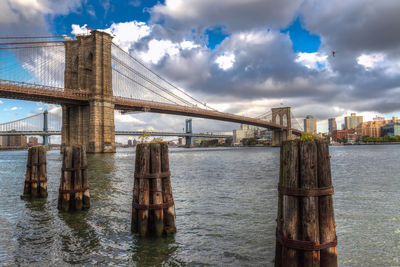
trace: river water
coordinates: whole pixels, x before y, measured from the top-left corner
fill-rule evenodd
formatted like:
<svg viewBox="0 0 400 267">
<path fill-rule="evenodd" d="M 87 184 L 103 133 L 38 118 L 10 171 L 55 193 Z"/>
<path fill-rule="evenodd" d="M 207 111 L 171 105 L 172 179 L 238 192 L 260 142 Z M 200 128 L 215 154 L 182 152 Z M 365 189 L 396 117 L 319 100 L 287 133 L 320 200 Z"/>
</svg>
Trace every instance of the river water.
<svg viewBox="0 0 400 267">
<path fill-rule="evenodd" d="M 277 186 L 279 167 L 279 148 L 227 148 L 223 149 L 170 149 L 171 178 L 176 209 L 177 234 L 172 238 L 140 238 L 130 232 L 131 205 L 134 167 L 134 149 L 121 149 L 114 155 L 88 155 L 89 181 L 91 192 L 91 208 L 87 211 L 71 213 L 58 212 L 57 200 L 60 175 L 61 159 L 58 151 L 48 151 L 48 199 L 20 200 L 23 189 L 27 151 L 0 151 L 0 265 L 10 266 L 21 265 L 67 265 L 71 264 L 149 266 L 273 266 L 277 202 Z M 400 145 L 386 145 L 382 146 L 350 146 L 330 148 L 333 179 L 335 190 L 334 200 L 338 242 L 338 258 L 341 266 L 400 266 Z"/>
</svg>

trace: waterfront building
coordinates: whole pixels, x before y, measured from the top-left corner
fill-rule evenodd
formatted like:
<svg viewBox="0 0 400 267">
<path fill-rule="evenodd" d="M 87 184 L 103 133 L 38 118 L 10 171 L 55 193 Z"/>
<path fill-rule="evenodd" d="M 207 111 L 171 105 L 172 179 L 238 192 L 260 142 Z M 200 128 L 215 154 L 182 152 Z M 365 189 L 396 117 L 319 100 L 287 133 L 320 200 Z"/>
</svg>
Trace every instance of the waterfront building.
<svg viewBox="0 0 400 267">
<path fill-rule="evenodd" d="M 235 130 L 233 130 L 233 141 L 235 145 L 240 144 L 242 139 L 254 137 L 255 131 L 254 129 L 245 124 L 241 124 L 241 129 Z"/>
<path fill-rule="evenodd" d="M 346 139 L 348 143 L 353 143 L 360 139 L 360 137 L 356 129 L 345 129 L 341 130 L 337 130 L 333 131 L 332 136 L 332 141 L 337 142 L 339 138 L 340 139 Z"/>
<path fill-rule="evenodd" d="M 336 142 L 339 140 L 337 139 L 342 139 L 347 136 L 348 130 L 346 129 L 342 129 L 344 130 L 334 130 L 332 133 L 332 141 Z"/>
<path fill-rule="evenodd" d="M 351 116 L 346 116 L 344 122 L 345 120 L 345 125 L 344 129 L 353 129 L 355 128 L 363 122 L 363 116 L 356 116 L 356 113 L 351 113 Z"/>
<path fill-rule="evenodd" d="M 36 137 L 29 137 L 28 146 L 34 146 L 38 145 L 38 138 Z"/>
<path fill-rule="evenodd" d="M 400 137 L 400 123 L 393 123 L 395 122 L 388 124 L 380 128 L 381 136 L 382 137 L 387 135 L 388 136 L 394 136 L 399 135 Z"/>
<path fill-rule="evenodd" d="M 27 137 L 25 136 L 18 135 L 16 136 L 7 136 L 8 141 L 7 139 L 8 146 L 12 146 L 10 147 L 16 146 L 20 147 L 23 146 L 27 146 Z"/>
<path fill-rule="evenodd" d="M 392 121 L 386 120 L 374 120 L 376 121 L 372 121 L 364 122 L 357 126 L 357 131 L 360 135 L 360 136 L 379 137 L 380 137 L 380 128 L 385 125 L 391 122 Z"/>
<path fill-rule="evenodd" d="M 386 120 L 382 117 L 376 117 L 371 121 L 361 123 L 356 129 L 360 137 L 367 136 L 376 138 L 381 136 L 381 127 L 382 127 L 388 124 L 399 122 L 397 117 L 392 117 L 392 120 Z"/>
<path fill-rule="evenodd" d="M 7 136 L 0 136 L 0 146 L 8 146 L 8 140 Z"/>
<path fill-rule="evenodd" d="M 309 115 L 308 114 L 304 120 L 304 131 L 310 133 L 314 135 L 316 135 L 317 131 L 317 122 L 316 120 L 313 116 Z"/>
<path fill-rule="evenodd" d="M 329 118 L 328 120 L 329 134 L 330 134 L 334 133 L 332 132 L 338 129 L 337 128 L 336 118 Z"/>
</svg>

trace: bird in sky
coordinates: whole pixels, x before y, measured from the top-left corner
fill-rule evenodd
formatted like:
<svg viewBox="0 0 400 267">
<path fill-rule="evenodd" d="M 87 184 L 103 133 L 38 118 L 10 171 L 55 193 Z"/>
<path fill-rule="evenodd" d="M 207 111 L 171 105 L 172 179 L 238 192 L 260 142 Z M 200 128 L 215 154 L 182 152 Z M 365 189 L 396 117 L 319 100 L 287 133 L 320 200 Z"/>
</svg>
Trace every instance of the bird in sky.
<svg viewBox="0 0 400 267">
<path fill-rule="evenodd" d="M 332 56 L 335 57 L 336 51 L 332 50 Z"/>
</svg>

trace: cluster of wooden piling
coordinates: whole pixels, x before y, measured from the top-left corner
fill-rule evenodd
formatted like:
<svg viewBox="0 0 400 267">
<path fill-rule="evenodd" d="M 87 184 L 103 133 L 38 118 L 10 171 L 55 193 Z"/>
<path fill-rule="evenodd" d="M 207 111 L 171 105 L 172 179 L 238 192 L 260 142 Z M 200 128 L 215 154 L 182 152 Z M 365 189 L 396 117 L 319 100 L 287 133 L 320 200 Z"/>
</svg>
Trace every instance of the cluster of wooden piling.
<svg viewBox="0 0 400 267">
<path fill-rule="evenodd" d="M 24 189 L 24 193 L 22 197 L 47 197 L 47 181 L 46 158 L 46 146 L 35 146 L 28 149 L 28 155 L 26 173 Z"/>
<path fill-rule="evenodd" d="M 142 236 L 152 235 L 159 236 L 172 234 L 176 232 L 175 219 L 175 211 L 170 178 L 168 151 L 168 144 L 161 142 L 155 142 L 153 143 L 144 143 L 136 145 L 136 157 L 133 194 L 132 213 L 132 231 L 138 233 Z"/>
<path fill-rule="evenodd" d="M 81 146 L 69 146 L 63 148 L 63 157 L 62 172 L 60 182 L 58 202 L 58 209 L 66 211 L 75 210 L 81 210 L 90 207 L 90 196 L 88 182 L 87 160 L 85 147 Z"/>
<path fill-rule="evenodd" d="M 332 194 L 333 194 L 328 143 L 322 140 L 310 141 L 295 141 L 284 141 L 281 148 L 281 155 L 279 185 L 278 216 L 277 221 L 275 266 L 337 266 L 337 259 L 336 246 L 337 242 L 336 235 Z"/>
</svg>

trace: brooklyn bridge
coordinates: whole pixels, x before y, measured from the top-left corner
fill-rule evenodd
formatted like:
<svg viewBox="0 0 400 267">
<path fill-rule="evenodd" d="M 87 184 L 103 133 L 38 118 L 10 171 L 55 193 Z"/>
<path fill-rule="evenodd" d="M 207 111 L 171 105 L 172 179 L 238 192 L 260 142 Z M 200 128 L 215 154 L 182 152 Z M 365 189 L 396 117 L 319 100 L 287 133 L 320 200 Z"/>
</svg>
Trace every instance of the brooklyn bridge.
<svg viewBox="0 0 400 267">
<path fill-rule="evenodd" d="M 149 112 L 179 115 L 252 125 L 272 130 L 273 134 L 273 145 L 280 145 L 282 141 L 294 138 L 302 133 L 299 127 L 295 128 L 296 123 L 289 107 L 273 108 L 269 111 L 255 118 L 216 111 L 206 103 L 195 98 L 182 89 L 174 85 L 147 67 L 117 45 L 112 42 L 112 36 L 102 31 L 93 31 L 89 34 L 77 36 L 11 37 L 1 37 L 0 50 L 0 97 L 57 104 L 62 105 L 62 124 L 61 128 L 62 146 L 81 144 L 85 145 L 88 152 L 94 153 L 115 152 L 115 136 L 114 111 L 119 110 L 123 112 Z"/>
</svg>

